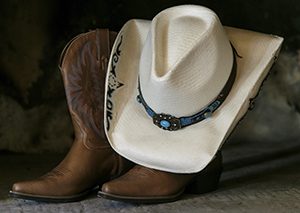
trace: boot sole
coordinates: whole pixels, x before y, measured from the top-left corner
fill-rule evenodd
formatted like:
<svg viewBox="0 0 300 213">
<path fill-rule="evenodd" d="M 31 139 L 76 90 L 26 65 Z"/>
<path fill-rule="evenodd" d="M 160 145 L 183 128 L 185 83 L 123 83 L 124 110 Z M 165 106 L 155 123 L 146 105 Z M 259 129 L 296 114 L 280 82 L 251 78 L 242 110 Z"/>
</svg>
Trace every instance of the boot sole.
<svg viewBox="0 0 300 213">
<path fill-rule="evenodd" d="M 97 195 L 98 197 L 116 201 L 127 202 L 137 204 L 156 204 L 161 203 L 174 202 L 178 200 L 182 197 L 185 192 L 188 194 L 204 194 L 217 190 L 218 186 L 218 184 L 209 187 L 203 188 L 199 191 L 191 190 L 190 186 L 180 191 L 177 193 L 172 195 L 164 196 L 143 197 L 125 196 L 112 194 L 101 191 L 100 192 L 99 190 Z"/>
<path fill-rule="evenodd" d="M 61 203 L 74 202 L 82 200 L 93 193 L 97 193 L 96 192 L 99 188 L 98 186 L 91 189 L 85 191 L 81 193 L 75 195 L 65 196 L 47 196 L 37 195 L 25 193 L 10 191 L 9 192 L 9 197 L 14 198 L 20 199 L 29 200 L 40 202 L 57 203 Z"/>
<path fill-rule="evenodd" d="M 118 195 L 107 193 L 100 191 L 98 191 L 98 197 L 107 199 L 112 200 L 126 202 L 140 204 L 149 204 L 160 203 L 173 202 L 179 200 L 180 198 L 183 194 L 184 190 L 181 190 L 181 191 L 175 194 L 166 196 L 145 197 L 140 197 L 126 196 Z"/>
</svg>

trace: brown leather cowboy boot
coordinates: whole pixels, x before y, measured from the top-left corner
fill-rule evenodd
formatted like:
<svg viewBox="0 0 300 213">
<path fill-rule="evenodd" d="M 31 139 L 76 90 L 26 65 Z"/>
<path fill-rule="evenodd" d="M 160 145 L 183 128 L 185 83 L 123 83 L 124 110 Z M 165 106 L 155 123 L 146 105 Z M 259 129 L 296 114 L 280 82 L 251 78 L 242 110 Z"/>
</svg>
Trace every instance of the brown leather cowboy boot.
<svg viewBox="0 0 300 213">
<path fill-rule="evenodd" d="M 198 194 L 206 193 L 217 189 L 222 169 L 222 153 L 219 151 L 211 162 L 203 170 L 198 173 L 190 174 L 178 174 L 166 172 L 148 168 L 143 166 L 137 165 L 122 176 L 106 183 L 102 185 L 102 189 L 98 193 L 99 196 L 109 199 L 138 203 L 156 203 L 169 202 L 178 200 L 184 191 L 191 193 Z"/>
<path fill-rule="evenodd" d="M 15 183 L 10 192 L 10 196 L 18 198 L 50 202 L 67 202 L 80 200 L 105 182 L 117 177 L 126 172 L 133 164 L 113 151 L 106 139 L 104 131 L 103 122 L 104 81 L 110 52 L 116 33 L 103 29 L 97 29 L 97 30 L 79 35 L 69 42 L 62 52 L 60 63 L 60 67 L 63 77 L 68 105 L 75 131 L 75 140 L 69 152 L 65 158 L 58 166 L 48 173 L 43 176 L 33 180 Z"/>
</svg>

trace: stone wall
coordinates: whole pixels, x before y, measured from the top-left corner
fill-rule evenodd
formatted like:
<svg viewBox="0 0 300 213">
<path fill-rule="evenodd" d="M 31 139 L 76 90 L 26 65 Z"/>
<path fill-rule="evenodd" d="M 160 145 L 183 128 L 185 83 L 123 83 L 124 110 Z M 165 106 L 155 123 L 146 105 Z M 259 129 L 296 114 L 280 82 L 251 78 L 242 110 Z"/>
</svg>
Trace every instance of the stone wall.
<svg viewBox="0 0 300 213">
<path fill-rule="evenodd" d="M 159 11 L 170 6 L 188 3 L 201 4 L 209 7 L 216 11 L 224 25 L 239 27 L 284 36 L 285 40 L 281 55 L 268 80 L 265 84 L 256 102 L 256 108 L 248 114 L 238 127 L 230 139 L 232 143 L 242 141 L 283 142 L 289 140 L 300 141 L 300 55 L 299 51 L 300 39 L 300 3 L 296 0 L 284 1 L 264 0 L 242 1 L 234 0 L 172 1 L 168 0 L 164 1 L 154 0 L 136 1 L 69 0 L 64 1 L 54 0 L 46 0 L 42 1 L 32 0 L 25 1 L 17 0 L 0 2 L 0 30 L 0 122 L 0 150 L 7 150 L 21 152 L 61 152 L 66 151 L 72 142 L 73 130 L 67 109 L 62 81 L 57 65 L 60 52 L 67 41 L 77 34 L 96 28 L 107 27 L 117 31 L 130 18 L 141 18 L 150 19 Z"/>
</svg>

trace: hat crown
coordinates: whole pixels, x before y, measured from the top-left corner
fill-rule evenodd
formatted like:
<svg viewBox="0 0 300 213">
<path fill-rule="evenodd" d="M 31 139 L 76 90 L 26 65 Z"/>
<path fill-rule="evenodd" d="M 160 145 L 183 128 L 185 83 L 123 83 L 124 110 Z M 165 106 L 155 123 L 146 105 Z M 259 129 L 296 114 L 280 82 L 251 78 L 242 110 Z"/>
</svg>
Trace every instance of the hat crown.
<svg viewBox="0 0 300 213">
<path fill-rule="evenodd" d="M 197 6 L 184 5 L 181 10 L 170 8 L 160 13 L 154 18 L 142 51 L 139 70 L 141 91 L 146 102 L 156 113 L 167 113 L 178 117 L 191 115 L 198 112 L 216 98 L 224 86 L 231 72 L 233 61 L 233 52 L 230 43 L 216 14 L 208 8 Z"/>
</svg>

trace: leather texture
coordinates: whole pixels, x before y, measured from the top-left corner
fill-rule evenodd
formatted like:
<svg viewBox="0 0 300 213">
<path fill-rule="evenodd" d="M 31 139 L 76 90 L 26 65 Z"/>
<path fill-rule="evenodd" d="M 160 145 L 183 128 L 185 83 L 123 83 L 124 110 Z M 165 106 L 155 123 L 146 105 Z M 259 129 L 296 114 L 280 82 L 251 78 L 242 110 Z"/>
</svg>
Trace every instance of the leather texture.
<svg viewBox="0 0 300 213">
<path fill-rule="evenodd" d="M 217 189 L 222 169 L 222 153 L 219 151 L 216 156 L 208 165 L 205 169 L 197 173 L 187 174 L 179 174 L 166 172 L 153 169 L 138 165 L 135 166 L 122 176 L 104 184 L 99 192 L 99 196 L 110 199 L 127 201 L 137 203 L 158 203 L 174 201 L 180 198 L 185 190 L 190 193 L 194 193 L 199 194 L 209 192 Z"/>
<path fill-rule="evenodd" d="M 61 54 L 59 65 L 63 78 L 68 106 L 75 132 L 75 140 L 69 152 L 62 162 L 55 168 L 51 171 L 43 176 L 33 180 L 16 183 L 14 184 L 10 193 L 12 196 L 43 201 L 65 202 L 79 200 L 81 199 L 99 185 L 101 186 L 103 183 L 119 176 L 131 168 L 133 164 L 113 151 L 106 139 L 103 124 L 103 119 L 104 85 L 108 61 L 110 53 L 116 34 L 106 29 L 98 29 L 77 36 L 68 43 Z"/>
</svg>

